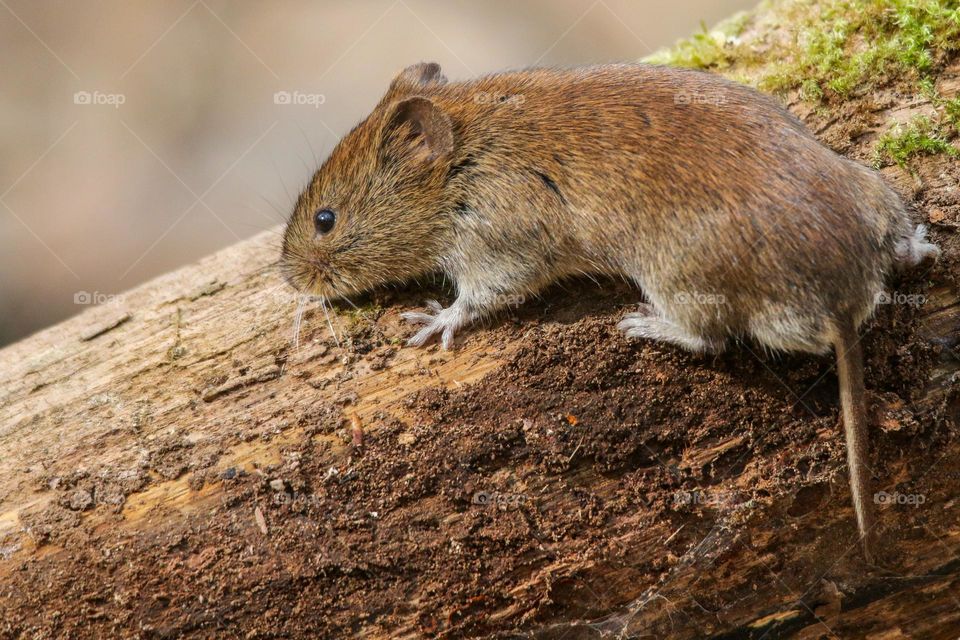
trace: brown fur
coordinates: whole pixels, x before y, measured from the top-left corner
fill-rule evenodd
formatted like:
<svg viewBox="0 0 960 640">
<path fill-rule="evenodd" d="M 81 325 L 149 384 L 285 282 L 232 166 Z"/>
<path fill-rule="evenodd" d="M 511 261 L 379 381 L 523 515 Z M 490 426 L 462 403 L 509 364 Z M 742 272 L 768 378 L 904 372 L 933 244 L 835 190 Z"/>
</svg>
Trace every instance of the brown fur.
<svg viewBox="0 0 960 640">
<path fill-rule="evenodd" d="M 503 305 L 508 296 L 533 294 L 560 277 L 580 273 L 623 274 L 641 287 L 650 303 L 620 323 L 627 336 L 665 340 L 695 351 L 720 350 L 729 336 L 752 337 L 767 348 L 823 353 L 838 347 L 847 428 L 857 512 L 865 543 L 870 527 L 862 371 L 855 330 L 872 311 L 886 274 L 898 260 L 911 264 L 936 251 L 912 225 L 901 201 L 874 172 L 825 148 L 778 102 L 745 86 L 706 73 L 636 64 L 609 65 L 568 70 L 536 69 L 498 74 L 467 82 L 447 83 L 436 64 L 418 64 L 400 74 L 372 113 L 340 142 L 299 199 L 285 235 L 282 266 L 290 282 L 301 291 L 333 298 L 440 269 L 457 284 L 458 298 L 450 308 L 407 314 L 409 320 L 427 325 L 410 342 L 420 345 L 438 333 L 448 347 L 456 330 Z M 322 206 L 338 212 L 335 231 L 321 237 L 314 232 L 312 216 Z"/>
</svg>

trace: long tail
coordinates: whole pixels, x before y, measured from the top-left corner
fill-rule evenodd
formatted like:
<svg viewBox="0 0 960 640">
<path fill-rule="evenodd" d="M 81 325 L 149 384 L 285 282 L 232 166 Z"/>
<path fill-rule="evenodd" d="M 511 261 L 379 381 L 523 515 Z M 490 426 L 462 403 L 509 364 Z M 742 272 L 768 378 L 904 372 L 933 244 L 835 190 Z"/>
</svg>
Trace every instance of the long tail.
<svg viewBox="0 0 960 640">
<path fill-rule="evenodd" d="M 846 444 L 852 500 L 865 556 L 868 562 L 872 562 L 875 538 L 873 506 L 869 485 L 871 473 L 868 467 L 869 455 L 868 430 L 862 352 L 856 327 L 848 317 L 837 323 L 834 346 L 836 353 L 841 405 L 846 438 Z"/>
</svg>

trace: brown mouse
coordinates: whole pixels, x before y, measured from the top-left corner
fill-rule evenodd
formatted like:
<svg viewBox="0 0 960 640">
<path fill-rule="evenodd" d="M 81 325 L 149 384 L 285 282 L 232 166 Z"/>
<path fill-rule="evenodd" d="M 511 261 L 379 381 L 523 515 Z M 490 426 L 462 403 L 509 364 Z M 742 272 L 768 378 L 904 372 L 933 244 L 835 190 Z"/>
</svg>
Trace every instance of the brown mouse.
<svg viewBox="0 0 960 640">
<path fill-rule="evenodd" d="M 450 307 L 403 315 L 424 326 L 409 342 L 420 346 L 437 334 L 448 348 L 458 329 L 567 275 L 590 274 L 622 275 L 640 286 L 648 302 L 618 323 L 626 336 L 666 341 L 695 352 L 719 352 L 730 338 L 749 338 L 772 350 L 836 353 L 853 501 L 865 552 L 870 559 L 874 525 L 869 496 L 868 446 L 862 359 L 857 327 L 872 313 L 886 275 L 896 265 L 911 266 L 938 253 L 896 195 L 875 172 L 828 149 L 773 98 L 709 73 L 639 64 L 619 64 L 567 69 L 534 69 L 502 73 L 464 82 L 447 82 L 436 63 L 409 66 L 393 82 L 372 113 L 341 140 L 299 198 L 285 233 L 281 265 L 286 278 L 303 293 L 333 299 L 439 270 L 455 283 L 457 298 Z"/>
</svg>

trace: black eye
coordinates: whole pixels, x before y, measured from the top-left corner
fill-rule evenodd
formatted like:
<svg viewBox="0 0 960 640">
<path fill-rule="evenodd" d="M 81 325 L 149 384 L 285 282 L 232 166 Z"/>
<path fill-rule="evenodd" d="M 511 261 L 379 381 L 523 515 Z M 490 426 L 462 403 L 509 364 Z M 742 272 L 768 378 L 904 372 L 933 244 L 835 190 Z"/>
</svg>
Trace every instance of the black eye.
<svg viewBox="0 0 960 640">
<path fill-rule="evenodd" d="M 334 227 L 336 220 L 336 215 L 331 209 L 320 209 L 315 215 L 314 220 L 317 233 L 323 235 L 330 232 Z"/>
</svg>

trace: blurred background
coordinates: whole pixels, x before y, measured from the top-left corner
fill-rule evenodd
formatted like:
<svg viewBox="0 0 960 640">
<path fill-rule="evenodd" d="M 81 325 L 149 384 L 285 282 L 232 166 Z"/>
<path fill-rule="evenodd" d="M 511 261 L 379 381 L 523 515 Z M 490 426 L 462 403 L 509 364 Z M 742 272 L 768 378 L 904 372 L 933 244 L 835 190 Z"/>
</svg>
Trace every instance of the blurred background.
<svg viewBox="0 0 960 640">
<path fill-rule="evenodd" d="M 339 138 L 370 110 L 395 74 L 410 63 L 434 60 L 452 81 L 506 68 L 634 60 L 752 4 L 755 0 L 492 0 L 250 1 L 0 0 L 0 345 L 7 344 L 169 270 L 283 222 L 298 191 Z"/>
</svg>

